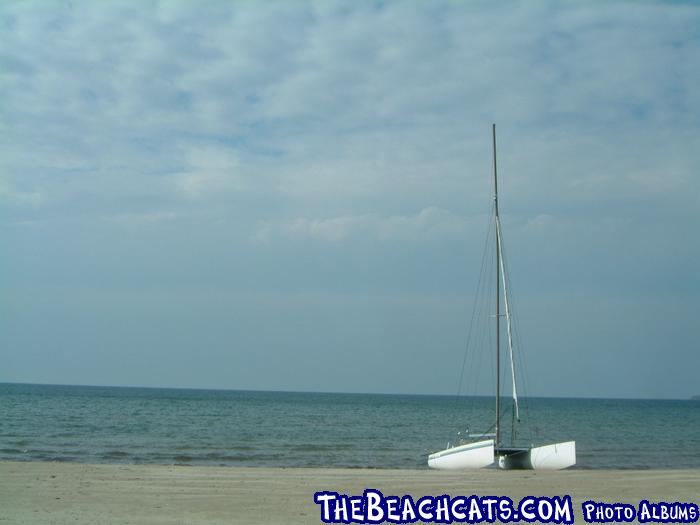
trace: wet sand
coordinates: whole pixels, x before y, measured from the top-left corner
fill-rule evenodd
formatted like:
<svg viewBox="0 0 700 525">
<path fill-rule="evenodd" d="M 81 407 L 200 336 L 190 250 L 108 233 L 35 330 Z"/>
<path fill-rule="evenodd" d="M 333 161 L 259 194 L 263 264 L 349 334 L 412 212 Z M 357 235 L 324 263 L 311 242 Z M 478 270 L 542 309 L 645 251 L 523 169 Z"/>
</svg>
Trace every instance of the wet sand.
<svg viewBox="0 0 700 525">
<path fill-rule="evenodd" d="M 379 489 L 386 495 L 411 495 L 416 499 L 424 495 L 509 496 L 516 502 L 525 496 L 573 496 L 576 523 L 584 523 L 579 504 L 589 499 L 613 503 L 622 502 L 638 505 L 640 500 L 700 503 L 700 470 L 659 470 L 637 471 L 603 470 L 573 470 L 550 472 L 484 470 L 477 471 L 447 472 L 425 470 L 248 468 L 125 465 L 94 465 L 42 462 L 0 462 L 0 524 L 95 524 L 299 524 L 320 523 L 320 507 L 313 502 L 314 491 L 328 490 L 350 495 L 360 495 L 368 487 Z"/>
</svg>

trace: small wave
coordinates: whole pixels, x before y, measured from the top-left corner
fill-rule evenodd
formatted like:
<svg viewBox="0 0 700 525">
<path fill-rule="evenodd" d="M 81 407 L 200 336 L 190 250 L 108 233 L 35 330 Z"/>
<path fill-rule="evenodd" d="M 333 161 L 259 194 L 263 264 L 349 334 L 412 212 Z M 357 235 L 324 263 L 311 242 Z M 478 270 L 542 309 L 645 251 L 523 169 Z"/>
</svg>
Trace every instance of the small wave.
<svg viewBox="0 0 700 525">
<path fill-rule="evenodd" d="M 296 446 L 290 447 L 290 451 L 297 452 L 321 452 L 329 450 L 328 446 L 318 445 L 300 445 Z"/>
<path fill-rule="evenodd" d="M 79 437 L 81 433 L 77 432 L 59 432 L 51 434 L 47 437 L 56 438 L 66 438 Z"/>
<path fill-rule="evenodd" d="M 80 458 L 73 456 L 57 456 L 54 458 L 50 459 L 50 461 L 63 462 L 68 462 L 72 463 L 80 461 Z"/>
<path fill-rule="evenodd" d="M 340 445 L 341 446 L 318 444 L 299 444 L 301 445 L 292 446 L 289 450 L 293 452 L 325 452 L 338 450 L 342 449 L 346 449 L 349 447 Z"/>
<path fill-rule="evenodd" d="M 124 458 L 129 457 L 130 454 L 126 452 L 118 450 L 113 450 L 115 451 L 108 451 L 102 454 L 100 458 L 107 459 L 113 459 Z"/>
<path fill-rule="evenodd" d="M 0 454 L 23 454 L 28 453 L 26 449 L 5 448 L 1 449 L 0 450 Z"/>
</svg>

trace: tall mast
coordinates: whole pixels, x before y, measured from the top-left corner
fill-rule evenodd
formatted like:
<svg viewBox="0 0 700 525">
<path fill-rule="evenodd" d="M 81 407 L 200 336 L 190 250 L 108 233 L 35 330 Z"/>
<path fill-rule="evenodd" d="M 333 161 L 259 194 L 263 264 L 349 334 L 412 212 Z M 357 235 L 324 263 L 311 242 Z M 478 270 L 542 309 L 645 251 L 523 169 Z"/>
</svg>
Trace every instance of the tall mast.
<svg viewBox="0 0 700 525">
<path fill-rule="evenodd" d="M 501 270 L 500 267 L 500 237 L 496 231 L 496 310 L 495 314 L 496 320 L 496 422 L 495 426 L 496 442 L 497 447 L 500 443 L 500 289 L 499 278 Z M 493 148 L 494 189 L 494 194 L 495 228 L 498 228 L 499 215 L 498 210 L 497 160 L 496 159 L 496 126 L 494 122 L 492 126 Z"/>
</svg>

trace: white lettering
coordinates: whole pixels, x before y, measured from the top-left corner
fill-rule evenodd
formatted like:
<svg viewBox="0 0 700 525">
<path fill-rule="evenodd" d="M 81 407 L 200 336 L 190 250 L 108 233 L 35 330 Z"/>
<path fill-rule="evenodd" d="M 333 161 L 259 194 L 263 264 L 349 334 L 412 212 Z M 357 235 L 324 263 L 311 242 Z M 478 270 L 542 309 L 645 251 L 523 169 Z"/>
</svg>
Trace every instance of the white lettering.
<svg viewBox="0 0 700 525">
<path fill-rule="evenodd" d="M 336 500 L 336 495 L 324 493 L 325 494 L 315 494 L 315 502 L 322 505 L 321 511 L 322 521 L 326 522 L 330 522 L 330 502 Z"/>
<path fill-rule="evenodd" d="M 382 497 L 380 493 L 369 490 L 365 492 L 366 502 L 366 517 L 368 522 L 380 523 L 380 522 L 384 521 L 384 512 L 381 506 Z"/>
</svg>

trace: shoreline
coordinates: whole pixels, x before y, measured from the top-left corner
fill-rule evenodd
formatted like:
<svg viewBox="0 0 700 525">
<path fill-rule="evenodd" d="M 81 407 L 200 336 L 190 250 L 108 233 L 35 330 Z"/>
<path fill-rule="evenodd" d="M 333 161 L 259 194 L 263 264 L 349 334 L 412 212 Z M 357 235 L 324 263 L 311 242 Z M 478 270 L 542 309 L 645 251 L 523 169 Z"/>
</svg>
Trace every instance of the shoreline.
<svg viewBox="0 0 700 525">
<path fill-rule="evenodd" d="M 331 491 L 349 495 L 361 495 L 366 488 L 378 489 L 385 495 L 412 495 L 415 499 L 425 495 L 508 496 L 516 502 L 526 496 L 555 496 L 570 495 L 574 504 L 575 520 L 582 523 L 581 502 L 589 500 L 638 505 L 642 499 L 699 503 L 700 469 L 624 470 L 503 471 L 495 469 L 472 471 L 438 471 L 426 469 L 398 469 L 182 466 L 171 465 L 97 464 L 39 461 L 0 461 L 0 522 L 16 523 L 129 524 L 176 523 L 188 524 L 275 523 L 303 524 L 320 522 L 320 510 L 313 500 L 315 491 Z"/>
<path fill-rule="evenodd" d="M 181 468 L 208 469 L 248 469 L 293 470 L 319 470 L 362 471 L 435 472 L 439 470 L 427 467 L 427 454 L 426 456 L 426 466 L 404 467 L 383 466 L 379 467 L 338 465 L 322 466 L 314 465 L 310 466 L 298 465 L 289 466 L 281 465 L 224 464 L 210 463 L 164 463 L 138 462 L 84 461 L 80 460 L 51 458 L 45 459 L 20 459 L 0 458 L 0 465 L 4 463 L 13 464 L 31 464 L 36 463 L 43 464 L 66 465 L 130 467 Z M 633 472 L 637 473 L 662 471 L 671 472 L 700 471 L 700 466 L 678 467 L 642 467 L 622 468 L 616 467 L 606 468 L 582 466 L 577 464 L 560 472 Z M 471 470 L 464 470 L 461 472 L 481 472 L 493 470 L 503 471 L 494 464 L 481 469 Z M 519 470 L 523 472 L 535 472 L 532 470 Z M 509 472 L 519 471 L 517 469 L 513 469 Z"/>
</svg>

